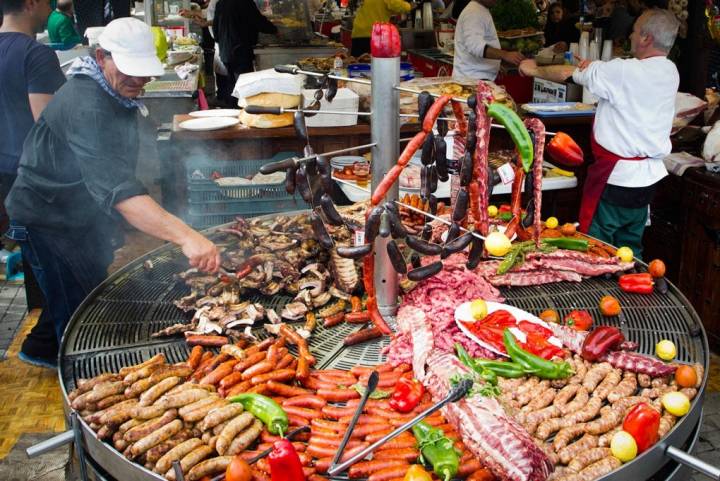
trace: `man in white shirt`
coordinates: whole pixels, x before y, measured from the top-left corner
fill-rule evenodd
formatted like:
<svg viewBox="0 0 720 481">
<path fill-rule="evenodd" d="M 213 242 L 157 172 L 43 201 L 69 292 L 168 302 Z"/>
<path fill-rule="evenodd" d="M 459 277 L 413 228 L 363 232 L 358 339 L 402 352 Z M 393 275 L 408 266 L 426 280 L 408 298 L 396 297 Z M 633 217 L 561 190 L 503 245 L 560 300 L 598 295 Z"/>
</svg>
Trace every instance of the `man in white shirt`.
<svg viewBox="0 0 720 481">
<path fill-rule="evenodd" d="M 607 62 L 583 62 L 576 68 L 572 66 L 539 67 L 532 61 L 525 61 L 520 64 L 521 73 L 561 82 L 570 77 L 599 98 L 593 130 L 592 149 L 595 162 L 589 166 L 580 209 L 580 230 L 616 246 L 629 246 L 639 259 L 642 251 L 642 236 L 648 215 L 648 206 L 654 194 L 656 185 L 667 173 L 662 160 L 671 150 L 670 134 L 674 115 L 674 103 L 679 83 L 677 68 L 666 56 L 673 46 L 679 23 L 669 10 L 651 9 L 642 14 L 635 24 L 630 38 L 634 59 L 617 59 Z"/>
<path fill-rule="evenodd" d="M 521 53 L 513 51 L 506 51 L 501 49 L 494 23 L 489 9 L 495 5 L 498 0 L 471 0 L 463 10 L 458 19 L 455 32 L 453 77 L 457 79 L 488 80 L 495 81 L 502 61 L 517 66 L 524 58 Z"/>
</svg>

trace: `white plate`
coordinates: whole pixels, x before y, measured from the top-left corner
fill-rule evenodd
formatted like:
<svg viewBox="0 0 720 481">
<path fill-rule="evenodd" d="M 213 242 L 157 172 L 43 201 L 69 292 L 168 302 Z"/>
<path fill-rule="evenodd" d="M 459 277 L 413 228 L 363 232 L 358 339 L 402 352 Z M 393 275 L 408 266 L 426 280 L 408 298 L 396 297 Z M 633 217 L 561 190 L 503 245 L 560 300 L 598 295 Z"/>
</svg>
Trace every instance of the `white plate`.
<svg viewBox="0 0 720 481">
<path fill-rule="evenodd" d="M 196 118 L 184 121 L 179 124 L 179 127 L 186 130 L 195 131 L 206 131 L 222 129 L 239 124 L 239 118 L 223 117 L 207 117 L 205 118 Z"/>
<path fill-rule="evenodd" d="M 492 346 L 482 341 L 466 328 L 463 322 L 473 322 L 475 321 L 471 314 L 470 307 L 471 302 L 465 302 L 456 308 L 454 317 L 457 325 L 464 334 L 482 347 L 501 356 L 508 357 L 506 353 L 499 351 Z M 490 301 L 486 301 L 489 314 L 498 310 L 505 310 L 511 313 L 516 319 L 519 322 L 524 320 L 544 327 L 549 329 L 548 324 L 537 317 L 525 311 L 510 305 Z M 511 327 L 510 330 L 519 341 L 523 343 L 526 341 L 526 335 L 519 328 Z M 558 338 L 551 336 L 547 341 L 556 346 L 562 348 L 562 343 Z"/>
<path fill-rule="evenodd" d="M 363 157 L 359 156 L 337 156 L 332 158 L 330 162 L 332 167 L 336 168 L 345 166 L 352 165 L 356 162 L 363 162 L 367 160 Z"/>
<path fill-rule="evenodd" d="M 239 117 L 240 109 L 214 109 L 208 110 L 194 111 L 189 113 L 190 116 L 198 118 L 219 117 Z"/>
</svg>

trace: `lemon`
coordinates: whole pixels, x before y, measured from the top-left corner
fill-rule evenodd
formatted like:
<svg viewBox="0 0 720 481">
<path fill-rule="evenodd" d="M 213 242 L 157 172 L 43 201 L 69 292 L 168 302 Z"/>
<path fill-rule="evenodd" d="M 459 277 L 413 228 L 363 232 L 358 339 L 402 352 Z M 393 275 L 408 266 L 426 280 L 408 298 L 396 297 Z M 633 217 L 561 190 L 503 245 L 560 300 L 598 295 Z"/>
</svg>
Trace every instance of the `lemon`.
<svg viewBox="0 0 720 481">
<path fill-rule="evenodd" d="M 687 414 L 690 408 L 690 400 L 683 392 L 668 392 L 662 396 L 661 401 L 664 408 L 671 414 L 678 417 Z"/>
<path fill-rule="evenodd" d="M 482 299 L 474 299 L 470 304 L 470 312 L 474 320 L 480 320 L 487 316 L 488 310 L 486 302 Z"/>
<path fill-rule="evenodd" d="M 620 431 L 613 435 L 610 446 L 613 457 L 614 456 L 624 463 L 634 459 L 637 455 L 637 444 L 632 435 L 625 431 Z"/>
<path fill-rule="evenodd" d="M 634 254 L 632 250 L 628 247 L 620 247 L 616 252 L 616 256 L 623 262 L 632 262 L 633 260 Z"/>
<path fill-rule="evenodd" d="M 485 243 L 485 247 L 490 255 L 499 257 L 503 256 L 509 252 L 511 248 L 511 242 L 509 238 L 504 234 L 496 231 L 489 234 L 486 238 Z"/>
<path fill-rule="evenodd" d="M 549 229 L 554 229 L 558 227 L 559 223 L 558 219 L 555 217 L 549 217 L 545 222 L 545 226 Z"/>
<path fill-rule="evenodd" d="M 656 354 L 661 360 L 669 361 L 676 357 L 677 352 L 675 344 L 671 341 L 667 340 L 662 340 L 657 343 L 655 348 Z"/>
<path fill-rule="evenodd" d="M 492 205 L 488 206 L 488 213 L 489 217 L 496 217 L 498 214 L 498 209 L 495 205 Z"/>
</svg>

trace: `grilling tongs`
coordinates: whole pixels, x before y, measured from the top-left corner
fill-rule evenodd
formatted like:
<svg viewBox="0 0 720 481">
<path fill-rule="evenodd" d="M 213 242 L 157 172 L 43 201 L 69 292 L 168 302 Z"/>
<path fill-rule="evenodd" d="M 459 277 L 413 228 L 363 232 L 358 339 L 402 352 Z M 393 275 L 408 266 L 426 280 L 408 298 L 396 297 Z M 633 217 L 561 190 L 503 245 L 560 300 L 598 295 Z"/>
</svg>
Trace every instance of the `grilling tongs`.
<svg viewBox="0 0 720 481">
<path fill-rule="evenodd" d="M 458 401 L 466 395 L 472 386 L 473 382 L 469 379 L 463 379 L 449 392 L 445 398 L 440 401 L 419 414 L 414 418 L 396 429 L 363 450 L 359 452 L 341 464 L 334 464 L 328 471 L 328 475 L 333 476 L 344 471 L 350 466 L 361 460 L 382 445 L 398 436 L 418 423 L 428 416 L 449 403 Z M 336 455 L 335 462 L 342 454 L 343 445 L 342 443 Z M 349 438 L 351 431 L 351 426 L 349 426 L 343 441 Z M 362 410 L 362 405 L 355 414 L 354 421 Z"/>
</svg>

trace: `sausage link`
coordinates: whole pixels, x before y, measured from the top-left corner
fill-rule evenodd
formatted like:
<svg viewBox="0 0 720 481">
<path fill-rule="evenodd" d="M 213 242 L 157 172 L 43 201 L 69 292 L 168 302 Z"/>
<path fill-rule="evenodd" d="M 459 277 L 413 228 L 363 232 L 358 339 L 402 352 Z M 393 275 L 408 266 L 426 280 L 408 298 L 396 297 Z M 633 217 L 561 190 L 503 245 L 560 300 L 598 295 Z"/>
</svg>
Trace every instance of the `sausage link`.
<svg viewBox="0 0 720 481">
<path fill-rule="evenodd" d="M 200 424 L 199 422 L 198 429 L 201 431 L 206 431 L 238 415 L 242 414 L 243 408 L 241 404 L 237 403 L 230 403 L 224 406 L 217 407 L 209 411 Z"/>
<path fill-rule="evenodd" d="M 181 382 L 181 378 L 177 376 L 173 376 L 162 380 L 157 384 L 151 387 L 140 395 L 139 402 L 139 406 L 149 406 L 154 403 L 157 399 L 168 391 L 176 386 Z"/>
<path fill-rule="evenodd" d="M 157 418 L 149 420 L 125 432 L 123 436 L 124 440 L 130 443 L 136 442 L 176 419 L 177 415 L 177 410 L 172 409 Z"/>
<path fill-rule="evenodd" d="M 188 473 L 190 469 L 212 454 L 214 449 L 206 445 L 201 445 L 183 457 L 180 461 L 180 465 L 182 473 Z M 170 468 L 163 476 L 170 481 L 176 481 L 174 469 Z"/>
<path fill-rule="evenodd" d="M 176 419 L 171 422 L 154 431 L 133 444 L 131 448 L 131 453 L 133 457 L 137 457 L 156 445 L 168 439 L 179 432 L 182 429 L 183 423 L 180 419 Z"/>
<path fill-rule="evenodd" d="M 212 476 L 220 473 L 224 471 L 232 461 L 233 456 L 218 456 L 218 457 L 207 459 L 199 463 L 192 468 L 191 468 L 186 477 L 187 481 L 198 481 L 207 476 Z"/>
<path fill-rule="evenodd" d="M 216 449 L 219 454 L 224 455 L 228 449 L 230 444 L 237 434 L 250 425 L 255 419 L 251 413 L 247 412 L 243 412 L 243 413 L 234 418 L 227 424 L 219 435 L 217 442 Z"/>
<path fill-rule="evenodd" d="M 255 421 L 246 429 L 237 435 L 232 441 L 227 449 L 226 453 L 229 455 L 235 455 L 245 450 L 258 438 L 263 430 L 263 423 L 256 418 Z"/>
<path fill-rule="evenodd" d="M 199 438 L 192 438 L 183 442 L 171 449 L 156 462 L 154 470 L 157 473 L 166 473 L 172 466 L 172 461 L 179 460 L 203 444 Z"/>
</svg>

